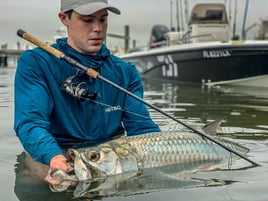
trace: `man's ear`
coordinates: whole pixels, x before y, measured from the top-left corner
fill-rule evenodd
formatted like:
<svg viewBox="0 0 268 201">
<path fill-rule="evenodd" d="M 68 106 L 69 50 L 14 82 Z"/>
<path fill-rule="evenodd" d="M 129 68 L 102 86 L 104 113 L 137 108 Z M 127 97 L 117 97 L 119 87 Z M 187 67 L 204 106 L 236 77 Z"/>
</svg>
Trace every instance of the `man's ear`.
<svg viewBox="0 0 268 201">
<path fill-rule="evenodd" d="M 58 15 L 59 18 L 62 23 L 66 26 L 68 26 L 68 23 L 69 19 L 67 15 L 63 12 L 59 12 Z"/>
</svg>

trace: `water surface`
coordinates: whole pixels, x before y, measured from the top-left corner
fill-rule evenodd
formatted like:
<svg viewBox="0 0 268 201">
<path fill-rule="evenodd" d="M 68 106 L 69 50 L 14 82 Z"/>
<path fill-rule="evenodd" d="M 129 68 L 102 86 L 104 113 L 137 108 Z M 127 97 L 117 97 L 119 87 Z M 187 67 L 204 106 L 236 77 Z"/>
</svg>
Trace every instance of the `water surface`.
<svg viewBox="0 0 268 201">
<path fill-rule="evenodd" d="M 262 166 L 232 171 L 224 171 L 202 172 L 194 174 L 195 178 L 203 182 L 199 186 L 194 182 L 174 183 L 168 184 L 169 188 L 160 188 L 155 192 L 147 193 L 140 188 L 138 194 L 133 193 L 101 198 L 103 200 L 145 200 L 152 201 L 168 199 L 169 200 L 192 200 L 207 201 L 211 200 L 215 201 L 233 200 L 231 201 L 250 200 L 262 201 L 268 199 L 268 194 L 267 190 L 268 182 L 268 170 L 267 166 L 268 158 L 268 123 L 267 119 L 268 103 L 268 88 L 216 87 L 211 88 L 193 85 L 184 85 L 172 83 L 155 82 L 148 80 L 144 80 L 145 94 L 147 101 L 157 106 L 178 119 L 196 128 L 198 128 L 211 121 L 219 118 L 223 118 L 224 122 L 218 134 L 236 141 L 250 149 L 249 158 Z M 40 186 L 30 180 L 22 185 L 18 183 L 18 176 L 16 170 L 24 167 L 18 166 L 18 161 L 23 159 L 23 149 L 15 135 L 13 128 L 13 80 L 15 68 L 10 67 L 8 68 L 0 68 L 0 130 L 1 134 L 0 147 L 1 159 L 0 157 L 1 173 L 1 200 L 10 201 L 21 200 L 19 201 L 42 200 L 50 201 L 55 200 L 60 201 L 73 200 L 71 196 L 60 193 L 52 193 L 48 191 L 47 186 Z M 181 125 L 150 109 L 153 119 L 161 126 L 162 130 L 173 130 L 182 129 Z M 163 187 L 166 181 L 161 181 Z M 29 184 L 29 188 L 23 188 Z M 129 186 L 130 189 L 135 186 Z M 24 189 L 28 189 L 27 193 Z"/>
</svg>

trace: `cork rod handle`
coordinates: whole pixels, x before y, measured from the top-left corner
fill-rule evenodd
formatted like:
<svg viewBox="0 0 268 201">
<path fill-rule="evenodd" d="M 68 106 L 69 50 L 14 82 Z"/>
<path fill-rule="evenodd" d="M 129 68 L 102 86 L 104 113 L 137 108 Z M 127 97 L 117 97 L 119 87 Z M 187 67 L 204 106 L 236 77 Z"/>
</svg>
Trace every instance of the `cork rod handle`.
<svg viewBox="0 0 268 201">
<path fill-rule="evenodd" d="M 88 75 L 96 79 L 98 78 L 99 74 L 98 72 L 93 69 L 83 65 L 79 63 L 75 60 L 70 57 L 67 56 L 62 52 L 56 49 L 42 41 L 38 39 L 21 29 L 20 28 L 17 32 L 17 35 L 30 42 L 43 49 L 44 50 L 60 59 L 63 59 L 69 63 L 73 65 L 81 70 L 86 72 L 87 74 Z"/>
<path fill-rule="evenodd" d="M 62 52 L 52 47 L 45 43 L 46 42 L 41 41 L 28 33 L 20 29 L 17 31 L 17 35 L 30 42 L 41 48 L 46 51 L 56 56 L 56 57 L 61 59 L 64 55 Z"/>
</svg>

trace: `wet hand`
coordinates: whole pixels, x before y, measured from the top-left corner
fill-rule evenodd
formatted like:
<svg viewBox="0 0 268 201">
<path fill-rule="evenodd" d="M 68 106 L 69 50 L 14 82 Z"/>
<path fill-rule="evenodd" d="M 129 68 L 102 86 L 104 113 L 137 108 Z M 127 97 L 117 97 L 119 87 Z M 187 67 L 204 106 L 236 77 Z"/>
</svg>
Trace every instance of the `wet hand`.
<svg viewBox="0 0 268 201">
<path fill-rule="evenodd" d="M 60 169 L 66 172 L 68 172 L 70 170 L 70 166 L 68 164 L 66 159 L 64 155 L 56 155 L 51 159 L 50 164 L 49 170 L 45 178 L 45 182 L 46 181 L 51 184 L 58 185 L 56 184 L 61 184 L 63 182 L 62 180 L 58 178 L 52 177 L 51 172 L 56 169 Z"/>
</svg>

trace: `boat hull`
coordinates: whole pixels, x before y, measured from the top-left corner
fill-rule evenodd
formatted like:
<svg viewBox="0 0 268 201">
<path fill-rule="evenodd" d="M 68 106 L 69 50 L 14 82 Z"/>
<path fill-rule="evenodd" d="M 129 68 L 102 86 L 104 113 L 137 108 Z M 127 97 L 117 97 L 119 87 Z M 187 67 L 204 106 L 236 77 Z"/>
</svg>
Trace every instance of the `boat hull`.
<svg viewBox="0 0 268 201">
<path fill-rule="evenodd" d="M 122 58 L 131 62 L 135 65 L 143 77 L 146 78 L 170 81 L 190 83 L 223 83 L 227 80 L 230 85 L 233 80 L 235 80 L 237 85 L 239 79 L 251 78 L 259 76 L 268 75 L 268 42 L 261 41 L 255 42 L 230 42 L 226 43 L 220 42 L 180 45 L 156 49 L 124 55 Z"/>
</svg>

